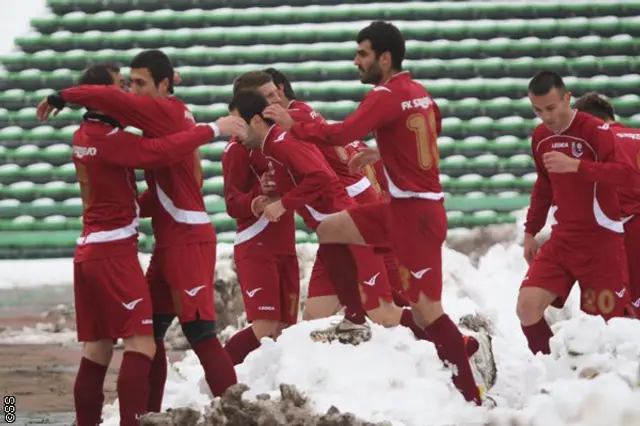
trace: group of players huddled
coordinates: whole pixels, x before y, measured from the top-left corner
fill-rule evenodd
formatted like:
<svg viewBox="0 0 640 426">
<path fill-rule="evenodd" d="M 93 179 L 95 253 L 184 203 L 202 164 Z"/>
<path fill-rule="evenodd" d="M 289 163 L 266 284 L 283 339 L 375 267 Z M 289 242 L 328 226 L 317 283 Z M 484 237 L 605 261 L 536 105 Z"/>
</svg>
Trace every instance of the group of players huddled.
<svg viewBox="0 0 640 426">
<path fill-rule="evenodd" d="M 378 20 L 358 32 L 355 59 L 362 83 L 374 85 L 355 111 L 342 122 L 330 123 L 297 97 L 287 77 L 274 68 L 245 73 L 235 78 L 229 114 L 208 125 L 198 124 L 185 104 L 173 95 L 175 73 L 169 58 L 159 50 L 144 51 L 131 60 L 128 91 L 117 67 L 96 64 L 85 71 L 79 85 L 46 97 L 37 108 L 39 120 L 46 120 L 70 103 L 88 109 L 73 139 L 73 157 L 83 201 L 83 230 L 73 259 L 77 332 L 84 349 L 74 388 L 77 426 L 95 426 L 101 422 L 104 380 L 117 338 L 124 340 L 124 355 L 117 382 L 121 426 L 137 425 L 143 413 L 160 411 L 167 373 L 164 337 L 175 316 L 201 364 L 212 395 L 219 396 L 237 380 L 234 368 L 268 336 L 276 340 L 282 329 L 298 322 L 299 272 L 295 246 L 295 212 L 316 232 L 319 243 L 303 316 L 304 320 L 332 316 L 344 308 L 344 320 L 310 336 L 314 341 L 358 344 L 372 338 L 367 319 L 386 327 L 407 326 L 417 338 L 433 343 L 441 360 L 452 367 L 452 382 L 467 401 L 481 406 L 484 392 L 472 373 L 473 358 L 484 352 L 485 336 L 465 336 L 442 308 L 442 248 L 448 229 L 439 174 L 438 136 L 441 132 L 441 113 L 426 89 L 402 68 L 406 43 L 397 27 Z M 640 301 L 640 266 L 630 262 L 630 281 L 625 253 L 640 254 L 640 220 L 632 216 L 640 211 L 639 132 L 616 124 L 612 107 L 600 94 L 586 94 L 571 108 L 571 95 L 557 74 L 545 71 L 534 76 L 528 87 L 530 101 L 542 123 L 533 132 L 532 151 L 538 173 L 526 222 L 525 257 L 530 264 L 519 294 L 517 311 L 531 351 L 548 353 L 552 333 L 543 316 L 546 307 L 563 305 L 575 281 L 580 282 L 583 311 L 605 317 L 632 316 Z M 213 281 L 216 258 L 216 237 L 202 195 L 203 175 L 197 148 L 220 136 L 231 137 L 223 153 L 224 194 L 228 214 L 238 222 L 233 255 L 250 326 L 236 333 L 223 347 L 216 336 Z M 151 217 L 156 244 L 145 276 L 138 259 L 138 226 L 140 217 Z M 537 236 L 551 208 L 557 221 L 550 240 L 538 250 Z M 148 189 L 139 196 L 133 169 L 143 169 Z M 372 132 L 378 148 L 370 148 L 361 141 Z M 128 125 L 142 130 L 142 137 L 123 130 Z"/>
</svg>

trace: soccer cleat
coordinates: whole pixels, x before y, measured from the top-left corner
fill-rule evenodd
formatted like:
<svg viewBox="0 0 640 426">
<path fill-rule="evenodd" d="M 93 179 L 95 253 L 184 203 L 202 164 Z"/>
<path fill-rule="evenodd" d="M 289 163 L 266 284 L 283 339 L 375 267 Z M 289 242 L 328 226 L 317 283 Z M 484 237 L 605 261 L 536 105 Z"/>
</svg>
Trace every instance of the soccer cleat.
<svg viewBox="0 0 640 426">
<path fill-rule="evenodd" d="M 467 355 L 470 359 L 477 352 L 479 348 L 479 344 L 477 340 L 477 339 L 472 336 L 466 335 L 463 334 L 463 339 L 465 344 L 465 348 L 467 353 Z"/>
<path fill-rule="evenodd" d="M 310 333 L 311 339 L 316 342 L 331 342 L 336 340 L 344 344 L 358 345 L 371 339 L 371 330 L 368 323 L 360 324 L 356 324 L 345 318 L 343 320 L 323 330 L 315 330 Z"/>
<path fill-rule="evenodd" d="M 487 399 L 486 392 L 493 387 L 495 383 L 497 370 L 493 354 L 491 337 L 490 332 L 491 327 L 489 323 L 478 315 L 469 315 L 462 318 L 458 324 L 468 330 L 470 336 L 478 342 L 478 349 L 470 356 L 470 360 L 472 371 L 480 392 L 481 398 L 485 402 Z"/>
</svg>

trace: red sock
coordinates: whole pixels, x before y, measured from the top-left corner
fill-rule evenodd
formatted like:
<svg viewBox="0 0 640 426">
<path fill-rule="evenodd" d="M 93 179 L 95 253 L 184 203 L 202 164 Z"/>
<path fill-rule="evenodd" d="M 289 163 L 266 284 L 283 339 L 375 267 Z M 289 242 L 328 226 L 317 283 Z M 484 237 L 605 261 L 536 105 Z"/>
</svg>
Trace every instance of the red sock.
<svg viewBox="0 0 640 426">
<path fill-rule="evenodd" d="M 78 426 L 94 426 L 100 423 L 101 419 L 102 407 L 104 399 L 103 387 L 106 374 L 108 367 L 82 357 L 74 386 L 74 399 L 76 414 L 76 421 Z"/>
<path fill-rule="evenodd" d="M 402 315 L 400 321 L 401 325 L 408 328 L 413 332 L 415 337 L 420 340 L 425 340 L 430 341 L 426 332 L 415 323 L 411 309 L 403 309 Z"/>
<path fill-rule="evenodd" d="M 195 343 L 192 347 L 199 359 L 205 373 L 205 378 L 214 396 L 221 396 L 227 388 L 237 383 L 236 373 L 232 362 L 229 356 L 216 337 L 214 337 Z"/>
<path fill-rule="evenodd" d="M 260 342 L 257 338 L 252 328 L 253 327 L 248 327 L 233 335 L 229 341 L 226 344 L 224 348 L 228 353 L 233 365 L 241 364 L 249 353 L 260 347 Z"/>
<path fill-rule="evenodd" d="M 535 354 L 538 352 L 545 354 L 550 354 L 550 343 L 549 345 L 550 338 L 554 335 L 544 317 L 538 322 L 529 326 L 521 326 L 524 334 L 527 339 L 530 350 Z"/>
<path fill-rule="evenodd" d="M 366 315 L 362 307 L 359 289 L 357 265 L 349 246 L 342 244 L 320 244 L 318 250 L 318 256 L 321 256 L 323 262 L 326 268 L 327 273 L 334 286 L 338 298 L 340 302 L 345 308 L 345 318 L 356 324 L 364 324 L 366 320 Z"/>
<path fill-rule="evenodd" d="M 147 409 L 148 412 L 161 412 L 161 408 L 167 375 L 167 365 L 165 344 L 163 340 L 156 340 L 156 351 L 151 366 L 149 374 L 149 395 Z"/>
<path fill-rule="evenodd" d="M 125 351 L 119 373 L 117 384 L 117 389 L 120 411 L 120 426 L 138 426 L 140 417 L 146 413 L 149 395 L 149 383 L 148 379 L 152 361 L 148 356 L 139 352 L 129 351 Z"/>
<path fill-rule="evenodd" d="M 475 382 L 467 354 L 462 334 L 454 322 L 445 314 L 428 326 L 425 330 L 430 339 L 434 344 L 440 359 L 456 367 L 457 374 L 454 374 L 452 379 L 455 386 L 462 394 L 467 401 L 474 401 L 477 405 L 481 404 L 479 390 Z"/>
</svg>

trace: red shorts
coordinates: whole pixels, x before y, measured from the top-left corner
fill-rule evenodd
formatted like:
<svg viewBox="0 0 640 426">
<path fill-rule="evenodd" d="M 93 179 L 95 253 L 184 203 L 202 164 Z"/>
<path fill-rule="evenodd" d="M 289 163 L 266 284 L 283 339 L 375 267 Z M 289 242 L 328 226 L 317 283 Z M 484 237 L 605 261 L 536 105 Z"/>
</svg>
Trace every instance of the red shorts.
<svg viewBox="0 0 640 426">
<path fill-rule="evenodd" d="M 381 196 L 375 189 L 373 185 L 372 185 L 362 192 L 356 196 L 352 198 L 359 204 L 366 204 L 376 202 L 381 200 Z"/>
<path fill-rule="evenodd" d="M 252 255 L 235 260 L 236 270 L 242 291 L 248 322 L 261 319 L 278 321 L 288 324 L 295 324 L 298 318 L 299 302 L 299 269 L 297 257 L 293 255 Z"/>
<path fill-rule="evenodd" d="M 391 246 L 398 260 L 398 268 L 402 285 L 402 292 L 410 302 L 416 303 L 421 292 L 431 300 L 440 301 L 442 293 L 442 246 L 446 238 L 447 220 L 443 202 L 418 199 L 394 199 L 392 200 L 355 206 L 347 210 L 366 243 L 373 246 Z"/>
<path fill-rule="evenodd" d="M 136 335 L 153 335 L 153 330 L 151 300 L 145 278 L 136 251 L 130 255 L 125 255 L 109 258 L 89 260 L 74 264 L 74 291 L 78 340 L 82 342 L 124 338 Z"/>
<path fill-rule="evenodd" d="M 578 281 L 581 291 L 581 309 L 586 313 L 601 316 L 606 319 L 624 315 L 631 299 L 627 289 L 628 277 L 626 257 L 622 235 L 608 234 L 590 240 L 590 246 L 578 246 L 553 235 L 540 249 L 534 258 L 520 287 L 536 287 L 550 291 L 558 296 L 552 306 L 561 308 L 568 297 L 575 282 Z"/>
<path fill-rule="evenodd" d="M 640 223 L 640 216 L 635 216 L 635 217 L 626 222 L 624 226 L 625 233 L 624 242 L 628 261 L 629 283 L 629 287 L 632 305 L 636 310 L 640 309 Z"/>
<path fill-rule="evenodd" d="M 176 314 L 182 323 L 189 322 L 199 319 L 212 321 L 216 319 L 214 296 L 214 279 L 216 255 L 216 243 L 201 243 L 166 247 L 154 250 L 147 272 L 147 276 L 154 314 Z"/>
</svg>

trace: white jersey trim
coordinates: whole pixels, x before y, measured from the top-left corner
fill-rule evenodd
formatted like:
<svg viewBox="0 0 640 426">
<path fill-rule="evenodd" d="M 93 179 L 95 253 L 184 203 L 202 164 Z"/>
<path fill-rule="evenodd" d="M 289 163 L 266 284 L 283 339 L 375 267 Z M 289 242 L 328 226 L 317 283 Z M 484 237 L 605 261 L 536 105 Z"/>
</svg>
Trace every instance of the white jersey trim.
<svg viewBox="0 0 640 426">
<path fill-rule="evenodd" d="M 255 222 L 251 225 L 240 232 L 236 233 L 234 245 L 238 245 L 248 241 L 252 239 L 266 229 L 270 222 L 266 217 L 262 216 Z"/>
<path fill-rule="evenodd" d="M 355 198 L 369 188 L 372 185 L 367 177 L 363 177 L 360 181 L 346 187 L 345 188 L 347 192 L 350 197 Z"/>
<path fill-rule="evenodd" d="M 208 212 L 183 210 L 175 206 L 173 202 L 156 182 L 156 187 L 158 199 L 161 205 L 174 220 L 179 223 L 183 223 L 192 225 L 199 224 L 206 224 L 211 222 Z"/>
<path fill-rule="evenodd" d="M 81 245 L 112 242 L 126 239 L 131 237 L 137 235 L 139 224 L 139 205 L 135 202 L 136 212 L 136 216 L 132 222 L 127 226 L 107 231 L 103 231 L 93 232 L 81 237 L 77 238 L 76 243 L 77 245 Z"/>
<path fill-rule="evenodd" d="M 389 175 L 385 167 L 383 167 L 384 172 L 387 179 L 388 184 L 389 188 L 389 193 L 392 198 L 404 199 L 411 198 L 415 198 L 435 201 L 444 199 L 444 193 L 427 192 L 405 191 L 398 188 L 392 180 Z"/>
</svg>

